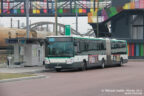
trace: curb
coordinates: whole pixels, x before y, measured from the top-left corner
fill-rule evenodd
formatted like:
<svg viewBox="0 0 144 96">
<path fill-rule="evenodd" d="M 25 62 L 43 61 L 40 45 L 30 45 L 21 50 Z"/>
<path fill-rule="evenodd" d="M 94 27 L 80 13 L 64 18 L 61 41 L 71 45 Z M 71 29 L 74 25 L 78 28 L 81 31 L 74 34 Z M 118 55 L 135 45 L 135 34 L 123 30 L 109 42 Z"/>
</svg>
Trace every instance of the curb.
<svg viewBox="0 0 144 96">
<path fill-rule="evenodd" d="M 144 59 L 128 59 L 129 62 L 144 62 Z"/>
<path fill-rule="evenodd" d="M 19 72 L 4 72 L 0 71 L 0 73 L 20 73 L 33 74 L 42 73 L 46 71 L 43 69 L 41 70 L 35 70 L 31 71 Z"/>
<path fill-rule="evenodd" d="M 43 70 L 38 70 L 36 71 L 32 71 L 26 72 L 22 72 L 20 73 L 25 73 L 30 74 L 41 73 L 45 71 Z"/>
<path fill-rule="evenodd" d="M 35 79 L 46 78 L 46 76 L 42 75 L 40 75 L 38 76 L 25 77 L 19 78 L 8 79 L 0 80 L 0 83 L 3 83 L 16 81 L 28 80 Z"/>
<path fill-rule="evenodd" d="M 33 74 L 46 72 L 51 72 L 53 70 L 46 69 L 48 70 L 44 69 L 43 70 L 39 70 L 26 72 L 20 72 L 22 73 Z"/>
</svg>

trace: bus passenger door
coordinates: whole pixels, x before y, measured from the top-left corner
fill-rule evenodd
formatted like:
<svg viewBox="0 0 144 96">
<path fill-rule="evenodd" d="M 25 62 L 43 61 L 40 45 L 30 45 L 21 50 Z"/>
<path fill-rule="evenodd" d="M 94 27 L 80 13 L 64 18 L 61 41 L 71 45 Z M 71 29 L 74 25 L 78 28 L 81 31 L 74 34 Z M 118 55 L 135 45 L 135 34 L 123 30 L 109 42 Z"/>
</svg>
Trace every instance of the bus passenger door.
<svg viewBox="0 0 144 96">
<path fill-rule="evenodd" d="M 111 43 L 110 39 L 106 39 L 106 58 L 107 56 L 106 64 L 112 64 L 111 55 Z"/>
</svg>

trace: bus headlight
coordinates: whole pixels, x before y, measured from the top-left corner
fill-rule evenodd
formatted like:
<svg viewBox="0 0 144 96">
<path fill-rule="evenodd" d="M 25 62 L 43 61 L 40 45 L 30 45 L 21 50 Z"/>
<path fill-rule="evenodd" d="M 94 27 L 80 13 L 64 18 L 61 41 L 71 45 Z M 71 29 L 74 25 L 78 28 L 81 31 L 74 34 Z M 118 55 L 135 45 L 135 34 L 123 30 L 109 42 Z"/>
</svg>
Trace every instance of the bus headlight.
<svg viewBox="0 0 144 96">
<path fill-rule="evenodd" d="M 45 59 L 45 64 L 50 64 L 50 63 L 49 59 Z"/>
<path fill-rule="evenodd" d="M 73 63 L 73 59 L 68 59 L 67 61 L 66 59 L 66 64 L 72 64 Z"/>
</svg>

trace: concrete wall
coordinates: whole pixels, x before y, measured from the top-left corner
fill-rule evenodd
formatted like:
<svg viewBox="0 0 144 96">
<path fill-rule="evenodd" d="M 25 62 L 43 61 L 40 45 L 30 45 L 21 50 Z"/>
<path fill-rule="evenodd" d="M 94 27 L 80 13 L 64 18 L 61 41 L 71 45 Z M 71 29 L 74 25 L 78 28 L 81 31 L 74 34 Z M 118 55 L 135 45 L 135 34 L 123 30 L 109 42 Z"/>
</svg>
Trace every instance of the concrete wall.
<svg viewBox="0 0 144 96">
<path fill-rule="evenodd" d="M 112 6 L 118 6 L 116 7 L 120 6 L 120 7 L 124 5 L 126 3 L 132 1 L 130 0 L 112 0 Z"/>
</svg>

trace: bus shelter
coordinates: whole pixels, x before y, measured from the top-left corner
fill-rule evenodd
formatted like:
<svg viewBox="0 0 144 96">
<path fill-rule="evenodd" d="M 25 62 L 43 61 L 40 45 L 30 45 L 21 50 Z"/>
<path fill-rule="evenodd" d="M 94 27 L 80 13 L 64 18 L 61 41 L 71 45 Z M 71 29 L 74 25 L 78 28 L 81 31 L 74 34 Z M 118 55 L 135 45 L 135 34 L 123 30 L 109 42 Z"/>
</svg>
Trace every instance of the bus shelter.
<svg viewBox="0 0 144 96">
<path fill-rule="evenodd" d="M 9 55 L 7 59 L 8 59 L 9 66 L 10 65 L 15 65 L 30 66 L 42 66 L 44 61 L 45 54 L 45 50 L 44 39 L 36 38 L 9 38 L 11 39 L 6 39 L 6 43 L 9 45 L 13 46 L 13 54 Z"/>
</svg>

